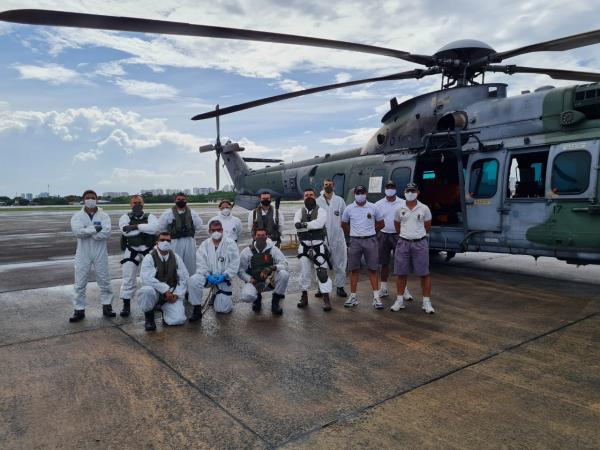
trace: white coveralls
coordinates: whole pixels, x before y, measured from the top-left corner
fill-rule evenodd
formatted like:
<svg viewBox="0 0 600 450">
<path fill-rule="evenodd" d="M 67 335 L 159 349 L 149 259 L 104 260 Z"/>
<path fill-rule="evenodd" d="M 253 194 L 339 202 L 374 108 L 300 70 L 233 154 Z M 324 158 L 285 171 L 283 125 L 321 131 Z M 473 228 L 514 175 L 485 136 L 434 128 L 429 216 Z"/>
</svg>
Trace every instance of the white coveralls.
<svg viewBox="0 0 600 450">
<path fill-rule="evenodd" d="M 77 246 L 75 258 L 75 279 L 74 288 L 75 294 L 73 300 L 74 310 L 84 310 L 86 303 L 86 289 L 91 269 L 93 264 L 96 275 L 96 279 L 100 290 L 101 305 L 112 305 L 113 295 L 110 282 L 108 262 L 107 243 L 111 233 L 111 218 L 98 207 L 92 218 L 85 212 L 85 208 L 78 212 L 71 217 L 71 228 L 77 239 Z M 101 231 L 96 232 L 95 225 L 102 227 Z"/>
<path fill-rule="evenodd" d="M 341 218 L 346 206 L 344 199 L 341 197 L 333 194 L 331 200 L 327 200 L 323 194 L 317 198 L 317 206 L 327 212 L 327 220 L 326 224 L 327 234 L 327 241 L 330 252 L 330 258 L 333 269 L 335 272 L 335 286 L 340 289 L 346 285 L 347 251 L 346 243 L 343 230 L 341 226 Z"/>
<path fill-rule="evenodd" d="M 181 257 L 185 264 L 188 273 L 194 273 L 196 269 L 196 244 L 195 237 L 185 237 L 177 239 L 172 238 L 171 244 L 174 252 Z M 171 208 L 168 208 L 159 218 L 160 231 L 168 231 L 168 227 L 174 220 L 173 212 Z M 203 224 L 202 220 L 197 213 L 192 210 L 190 210 L 196 234 L 199 232 Z"/>
<path fill-rule="evenodd" d="M 237 242 L 241 237 L 243 226 L 241 220 L 233 215 L 225 216 L 219 214 L 209 219 L 207 226 L 214 220 L 217 220 L 221 222 L 223 228 L 223 232 L 225 236 Z"/>
<path fill-rule="evenodd" d="M 137 300 L 140 307 L 144 312 L 152 311 L 159 300 L 159 294 L 163 294 L 170 290 L 169 284 L 159 281 L 156 277 L 156 267 L 152 256 L 149 252 L 144 258 L 141 265 L 141 278 L 142 286 L 138 291 L 137 296 Z M 174 252 L 177 264 L 177 272 L 178 284 L 172 292 L 177 295 L 177 299 L 175 303 L 165 302 L 161 307 L 164 322 L 168 325 L 181 325 L 186 321 L 185 308 L 183 302 L 183 298 L 185 294 L 189 277 L 186 267 L 181 258 Z M 163 257 L 159 252 L 159 257 Z M 169 255 L 166 255 L 168 261 Z"/>
<path fill-rule="evenodd" d="M 276 247 L 272 241 L 267 241 L 266 248 L 262 251 L 265 252 L 269 249 L 273 260 L 273 265 L 277 267 L 274 277 L 275 286 L 273 292 L 284 297 L 289 280 L 288 262 L 285 256 L 280 249 Z M 253 256 L 252 251 L 249 247 L 245 247 L 240 254 L 240 262 L 238 274 L 239 278 L 245 283 L 241 291 L 240 300 L 247 303 L 253 303 L 257 298 L 258 293 L 255 286 L 250 281 L 252 277 L 246 272 L 250 267 L 251 261 Z M 256 246 L 253 242 L 251 245 Z"/>
<path fill-rule="evenodd" d="M 198 249 L 196 257 L 197 265 L 196 273 L 190 277 L 189 283 L 189 302 L 193 305 L 202 305 L 203 292 L 207 279 L 207 275 L 225 275 L 227 280 L 217 285 L 217 289 L 226 292 L 232 292 L 231 282 L 238 271 L 240 260 L 239 250 L 236 243 L 229 238 L 223 237 L 216 249 L 211 237 L 202 242 Z M 232 311 L 233 307 L 233 303 L 232 296 L 220 293 L 216 296 L 213 307 L 215 311 L 219 313 L 228 313 Z"/>
<path fill-rule="evenodd" d="M 317 268 L 321 267 L 327 269 L 329 268 L 324 256 L 318 256 L 314 262 L 307 257 L 300 257 L 301 267 L 301 291 L 307 291 L 310 287 L 311 279 L 314 275 Z M 323 209 L 319 208 L 316 219 L 307 222 L 307 230 L 313 230 L 325 228 L 327 219 L 327 212 Z M 304 241 L 300 240 L 300 244 L 298 250 L 299 255 L 303 252 L 303 243 L 314 248 L 319 248 L 321 254 L 325 254 L 325 242 L 321 240 Z M 330 276 L 325 283 L 321 282 L 317 277 L 317 282 L 320 292 L 324 294 L 330 293 L 332 289 L 332 282 Z M 294 223 L 300 223 L 302 218 L 302 208 L 296 212 L 294 219 Z"/>
<path fill-rule="evenodd" d="M 137 277 L 141 266 L 131 261 L 128 261 L 122 264 L 122 283 L 120 293 L 120 298 L 125 299 L 133 299 L 137 286 Z M 148 224 L 139 224 L 137 230 L 133 230 L 129 232 L 124 232 L 123 227 L 130 225 L 130 218 L 128 213 L 121 215 L 119 222 L 119 228 L 124 236 L 129 237 L 134 237 L 143 233 L 151 235 L 156 235 L 159 230 L 159 223 L 157 217 L 152 214 L 148 214 Z M 150 248 L 145 245 L 140 245 L 131 247 L 138 252 L 143 252 Z M 123 254 L 123 259 L 129 259 L 131 254 L 130 250 L 126 248 Z M 140 264 L 143 259 L 143 255 L 140 253 L 133 258 Z"/>
</svg>

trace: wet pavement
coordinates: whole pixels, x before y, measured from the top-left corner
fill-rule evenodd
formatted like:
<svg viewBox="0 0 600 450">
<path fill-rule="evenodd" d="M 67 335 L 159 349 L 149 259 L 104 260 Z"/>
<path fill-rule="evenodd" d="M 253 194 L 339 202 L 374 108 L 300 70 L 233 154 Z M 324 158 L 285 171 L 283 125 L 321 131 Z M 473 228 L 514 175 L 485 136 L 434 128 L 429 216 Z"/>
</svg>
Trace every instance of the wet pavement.
<svg viewBox="0 0 600 450">
<path fill-rule="evenodd" d="M 90 283 L 85 321 L 71 325 L 72 263 L 73 238 L 68 234 L 69 212 L 7 220 L 0 212 L 0 240 L 3 247 L 0 268 L 0 447 L 5 448 L 377 448 L 597 448 L 600 434 L 600 267 L 572 267 L 552 259 L 486 254 L 460 255 L 448 263 L 436 260 L 432 263 L 434 316 L 424 314 L 417 299 L 400 313 L 373 310 L 365 280 L 360 284 L 360 306 L 350 310 L 342 308 L 343 299 L 335 298 L 332 313 L 322 312 L 319 301 L 311 296 L 308 310 L 296 309 L 299 277 L 297 259 L 291 253 L 292 278 L 282 317 L 271 316 L 268 296 L 262 314 L 254 314 L 247 304 L 237 303 L 232 315 L 216 315 L 211 310 L 199 324 L 163 328 L 149 334 L 143 330 L 143 316 L 134 303 L 132 318 L 103 319 L 96 284 Z M 110 252 L 114 292 L 121 286 L 117 250 Z M 419 294 L 418 282 L 410 280 L 412 293 Z M 16 238 L 24 229 L 35 236 Z M 114 226 L 120 214 L 111 213 Z M 392 297 L 383 300 L 389 308 Z"/>
</svg>

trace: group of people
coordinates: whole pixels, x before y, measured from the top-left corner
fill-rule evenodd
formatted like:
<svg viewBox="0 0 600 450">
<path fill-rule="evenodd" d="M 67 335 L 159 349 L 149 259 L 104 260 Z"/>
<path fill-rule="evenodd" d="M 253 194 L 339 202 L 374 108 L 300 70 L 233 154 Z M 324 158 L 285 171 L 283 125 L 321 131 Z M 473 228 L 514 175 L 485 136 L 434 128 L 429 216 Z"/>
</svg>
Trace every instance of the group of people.
<svg viewBox="0 0 600 450">
<path fill-rule="evenodd" d="M 280 249 L 284 227 L 284 216 L 272 202 L 271 193 L 265 192 L 260 195 L 260 205 L 248 213 L 248 229 L 252 235 L 252 243 L 239 251 L 238 244 L 243 228 L 241 220 L 231 214 L 233 204 L 225 199 L 219 203 L 219 213 L 208 221 L 209 237 L 196 247 L 195 235 L 204 225 L 199 215 L 188 207 L 185 194 L 177 193 L 174 205 L 158 217 L 144 211 L 144 199 L 138 195 L 131 197 L 131 211 L 120 217 L 123 279 L 120 294 L 123 304 L 120 314 L 124 318 L 131 314 L 131 300 L 136 294 L 140 308 L 145 312 L 145 330 L 156 330 L 155 311 L 161 310 L 165 325 L 181 325 L 187 320 L 184 304 L 186 298 L 192 307 L 190 322 L 201 320 L 206 289 L 216 313 L 230 313 L 233 308 L 232 282 L 236 276 L 244 282 L 239 296 L 241 301 L 251 303 L 254 312 L 262 310 L 262 293 L 272 291 L 271 310 L 274 315 L 282 315 L 281 302 L 285 296 L 290 275 L 287 259 Z M 312 187 L 304 190 L 304 205 L 296 211 L 293 220 L 299 242 L 298 251 L 301 267 L 301 294 L 297 306 L 302 309 L 309 304 L 308 290 L 314 277 L 319 288 L 315 296 L 322 299 L 324 311 L 332 311 L 331 297 L 334 283 L 336 296 L 346 298 L 344 306 L 350 308 L 358 305 L 357 288 L 361 264 L 366 263 L 375 309 L 383 309 L 382 297 L 388 296 L 389 265 L 393 254 L 393 271 L 396 276 L 397 297 L 390 310 L 399 312 L 412 297 L 406 286 L 406 279 L 411 270 L 421 278 L 424 312 L 434 313 L 430 298 L 429 255 L 427 235 L 431 225 L 431 214 L 428 207 L 417 200 L 419 187 L 410 182 L 404 190 L 405 200 L 398 196 L 394 182 L 388 181 L 385 187 L 385 197 L 374 204 L 367 201 L 367 189 L 361 185 L 354 187 L 354 202 L 346 206 L 344 199 L 334 193 L 334 182 L 327 178 L 319 196 Z M 90 189 L 83 193 L 83 208 L 72 217 L 71 227 L 78 240 L 75 262 L 74 314 L 69 320 L 74 323 L 85 318 L 86 288 L 92 265 L 95 270 L 105 317 L 116 317 L 112 307 L 113 296 L 108 269 L 107 241 L 111 233 L 110 217 L 97 206 L 97 194 Z M 351 275 L 349 296 L 345 290 L 347 270 Z M 137 289 L 138 273 L 142 286 Z M 381 286 L 377 274 L 380 266 Z"/>
</svg>

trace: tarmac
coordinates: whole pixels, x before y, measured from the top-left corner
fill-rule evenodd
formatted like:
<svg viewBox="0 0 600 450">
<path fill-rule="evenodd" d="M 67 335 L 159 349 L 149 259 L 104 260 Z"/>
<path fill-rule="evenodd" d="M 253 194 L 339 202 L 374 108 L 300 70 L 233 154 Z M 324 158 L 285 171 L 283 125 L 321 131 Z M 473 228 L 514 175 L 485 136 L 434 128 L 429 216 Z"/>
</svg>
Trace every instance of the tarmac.
<svg viewBox="0 0 600 450">
<path fill-rule="evenodd" d="M 334 297 L 334 310 L 326 314 L 312 294 L 307 310 L 298 310 L 298 261 L 291 252 L 292 279 L 281 317 L 271 316 L 267 295 L 263 312 L 255 314 L 247 304 L 237 303 L 231 315 L 217 315 L 210 310 L 200 323 L 166 328 L 158 317 L 158 331 L 148 334 L 143 327 L 143 315 L 134 302 L 132 318 L 103 319 L 96 284 L 90 282 L 85 322 L 70 324 L 75 239 L 69 234 L 70 213 L 46 212 L 21 214 L 0 212 L 0 448 L 373 448 L 599 448 L 600 433 L 600 266 L 573 267 L 552 259 L 493 254 L 465 254 L 446 262 L 441 258 L 432 261 L 434 316 L 421 311 L 419 281 L 411 277 L 409 286 L 415 298 L 403 312 L 390 312 L 393 295 L 385 299 L 386 311 L 373 310 L 365 275 L 361 278 L 358 308 L 343 309 L 343 299 Z M 110 243 L 112 286 L 117 297 L 120 281 L 117 231 Z M 111 212 L 115 229 L 120 213 Z M 214 212 L 201 210 L 205 221 Z M 291 219 L 292 209 L 288 206 L 284 214 Z M 233 210 L 244 220 L 244 210 Z"/>
</svg>

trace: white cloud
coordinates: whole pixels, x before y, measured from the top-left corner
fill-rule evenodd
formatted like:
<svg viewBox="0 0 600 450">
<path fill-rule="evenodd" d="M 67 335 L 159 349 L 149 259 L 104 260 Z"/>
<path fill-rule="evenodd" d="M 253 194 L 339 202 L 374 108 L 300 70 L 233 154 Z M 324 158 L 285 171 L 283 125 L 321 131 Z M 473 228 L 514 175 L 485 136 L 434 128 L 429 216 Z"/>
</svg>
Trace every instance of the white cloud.
<svg viewBox="0 0 600 450">
<path fill-rule="evenodd" d="M 175 97 L 178 93 L 177 89 L 171 86 L 164 84 L 144 81 L 124 79 L 119 79 L 115 82 L 126 94 L 138 96 L 153 100 L 163 99 Z"/>
<path fill-rule="evenodd" d="M 355 129 L 339 130 L 347 134 L 345 136 L 337 138 L 330 138 L 320 139 L 322 143 L 331 145 L 336 146 L 348 145 L 349 146 L 361 146 L 365 144 L 379 128 L 357 128 Z"/>
<path fill-rule="evenodd" d="M 102 154 L 104 152 L 101 150 L 96 149 L 92 149 L 87 152 L 80 152 L 74 155 L 73 158 L 73 163 L 80 162 L 90 161 L 94 161 L 98 159 L 98 156 Z"/>
<path fill-rule="evenodd" d="M 96 66 L 95 74 L 106 77 L 122 76 L 126 74 L 125 70 L 124 70 L 120 61 L 108 61 L 110 62 L 101 63 Z"/>
<path fill-rule="evenodd" d="M 39 66 L 34 65 L 18 64 L 12 66 L 17 70 L 18 70 L 22 79 L 31 79 L 45 81 L 53 85 L 68 84 L 89 84 L 89 81 L 85 80 L 81 74 L 76 71 L 72 70 L 60 65 L 51 63 Z"/>
<path fill-rule="evenodd" d="M 303 90 L 307 88 L 307 86 L 305 86 L 298 81 L 297 80 L 289 79 L 284 79 L 275 83 L 279 88 L 287 92 L 293 92 Z"/>
<path fill-rule="evenodd" d="M 352 79 L 352 75 L 349 73 L 345 72 L 341 72 L 335 75 L 335 82 L 338 83 L 342 83 L 350 81 Z"/>
</svg>

